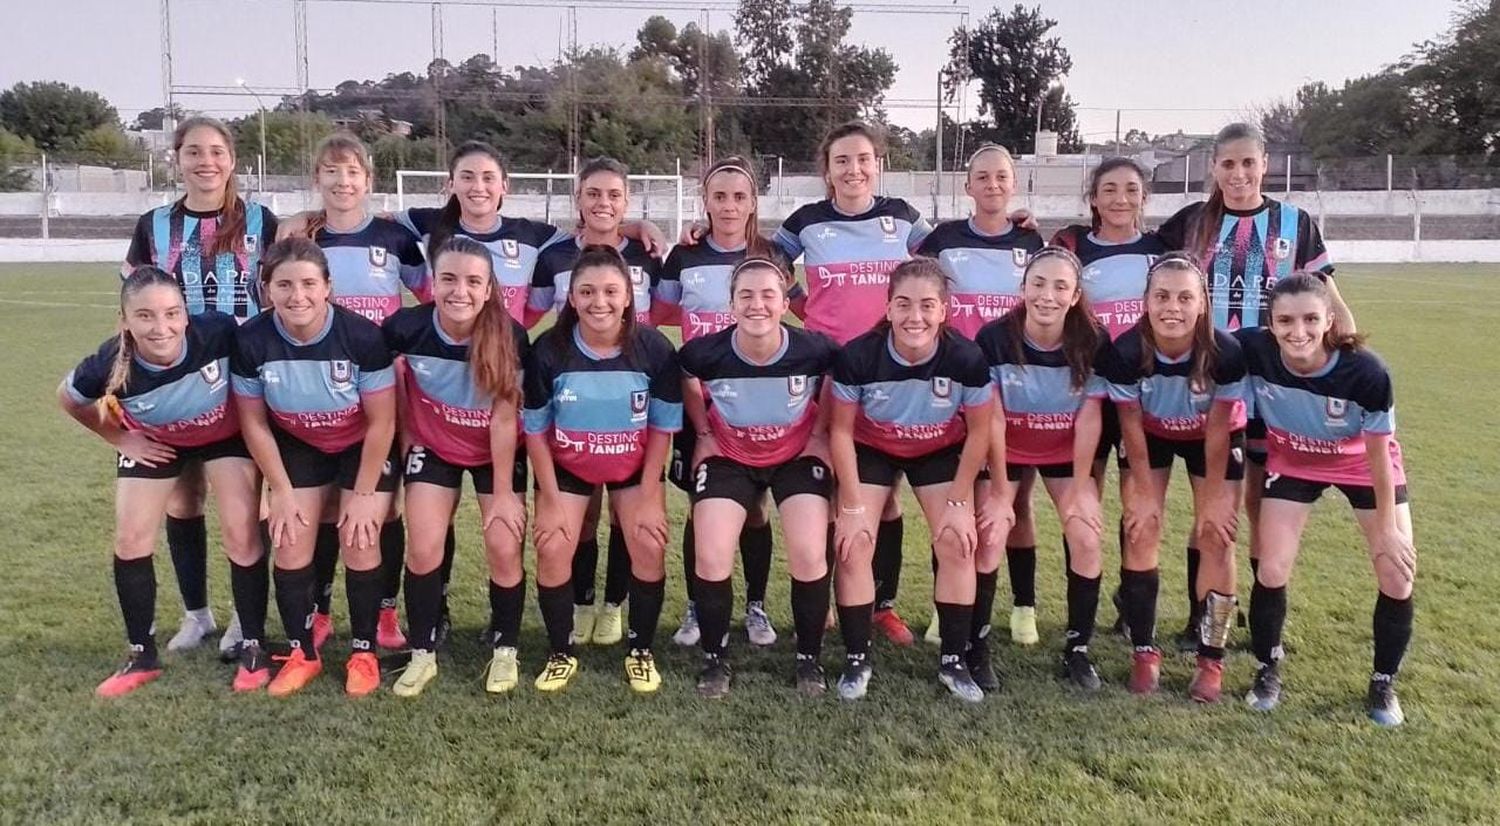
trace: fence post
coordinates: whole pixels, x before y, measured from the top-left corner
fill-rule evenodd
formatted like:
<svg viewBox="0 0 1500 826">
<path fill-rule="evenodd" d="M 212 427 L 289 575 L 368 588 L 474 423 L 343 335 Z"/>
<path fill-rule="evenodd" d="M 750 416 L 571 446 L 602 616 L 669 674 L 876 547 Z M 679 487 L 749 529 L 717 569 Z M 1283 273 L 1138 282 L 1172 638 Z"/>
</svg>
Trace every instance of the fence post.
<svg viewBox="0 0 1500 826">
<path fill-rule="evenodd" d="M 649 178 L 651 174 L 649 168 L 646 172 L 647 179 L 643 181 L 642 212 L 642 220 L 649 221 L 651 182 Z"/>
<path fill-rule="evenodd" d="M 1292 169 L 1293 155 L 1289 153 L 1286 156 L 1285 183 L 1285 191 L 1288 196 L 1292 191 Z"/>
<path fill-rule="evenodd" d="M 1184 162 L 1184 173 L 1183 194 L 1188 194 L 1190 190 L 1190 186 L 1191 154 L 1186 154 L 1183 156 Z"/>
<path fill-rule="evenodd" d="M 551 177 L 555 172 L 550 167 L 547 171 L 546 186 L 546 195 L 544 205 L 544 219 L 547 223 L 551 223 L 551 203 L 553 191 L 553 178 Z"/>
<path fill-rule="evenodd" d="M 1387 192 L 1391 192 L 1393 189 L 1393 156 L 1388 153 L 1387 156 Z"/>
<path fill-rule="evenodd" d="M 40 169 L 42 184 L 41 232 L 42 239 L 46 240 L 50 238 L 49 216 L 52 196 L 52 183 L 46 153 L 42 152 Z"/>
</svg>

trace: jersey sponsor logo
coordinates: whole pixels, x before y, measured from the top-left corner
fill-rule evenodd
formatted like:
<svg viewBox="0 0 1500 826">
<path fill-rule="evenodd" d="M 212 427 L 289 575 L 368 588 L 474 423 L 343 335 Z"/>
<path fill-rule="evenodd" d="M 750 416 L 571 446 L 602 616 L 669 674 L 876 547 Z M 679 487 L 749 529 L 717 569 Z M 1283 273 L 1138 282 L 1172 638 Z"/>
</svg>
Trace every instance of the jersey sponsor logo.
<svg viewBox="0 0 1500 826">
<path fill-rule="evenodd" d="M 831 227 L 824 226 L 815 236 L 818 240 L 832 240 L 839 237 L 838 233 Z"/>
<path fill-rule="evenodd" d="M 645 276 L 643 267 L 632 265 L 628 267 L 632 285 L 639 287 L 645 283 Z"/>
<path fill-rule="evenodd" d="M 715 381 L 711 385 L 711 396 L 717 399 L 733 399 L 738 398 L 738 394 L 734 387 L 732 382 L 728 380 Z"/>
<path fill-rule="evenodd" d="M 347 385 L 352 382 L 353 374 L 352 363 L 348 360 L 332 360 L 329 365 L 329 374 L 331 382 L 337 386 Z"/>
<path fill-rule="evenodd" d="M 203 366 L 198 372 L 204 381 L 212 387 L 218 384 L 222 377 L 222 373 L 220 365 L 218 361 L 211 361 Z"/>
<path fill-rule="evenodd" d="M 788 393 L 794 397 L 799 397 L 805 395 L 807 388 L 807 375 L 791 375 L 787 377 L 787 383 Z"/>
<path fill-rule="evenodd" d="M 1027 263 L 1029 259 L 1029 255 L 1026 249 L 1020 248 L 1012 248 L 1011 253 L 1013 265 L 1018 268 L 1024 267 Z"/>
<path fill-rule="evenodd" d="M 648 391 L 640 390 L 631 392 L 631 403 L 632 413 L 636 415 L 640 415 L 646 412 L 648 405 L 649 395 Z"/>
<path fill-rule="evenodd" d="M 373 246 L 368 250 L 369 262 L 372 268 L 379 269 L 384 269 L 387 262 L 387 251 L 385 247 Z"/>
<path fill-rule="evenodd" d="M 519 257 L 519 247 L 518 242 L 514 239 L 501 239 L 501 246 L 502 255 L 509 259 L 515 259 Z"/>
<path fill-rule="evenodd" d="M 894 236 L 896 232 L 896 223 L 894 217 L 890 216 L 881 216 L 879 219 L 879 224 L 882 231 L 886 236 Z"/>
<path fill-rule="evenodd" d="M 1098 280 L 1102 272 L 1102 268 L 1095 266 L 1089 266 L 1084 269 L 1083 276 L 1083 281 L 1087 283 L 1092 283 Z"/>
<path fill-rule="evenodd" d="M 558 402 L 565 403 L 577 402 L 579 399 L 578 395 L 570 388 L 563 388 L 556 396 Z"/>
<path fill-rule="evenodd" d="M 1274 257 L 1280 261 L 1288 259 L 1291 254 L 1291 242 L 1289 238 L 1278 237 L 1275 242 L 1273 253 Z"/>
</svg>

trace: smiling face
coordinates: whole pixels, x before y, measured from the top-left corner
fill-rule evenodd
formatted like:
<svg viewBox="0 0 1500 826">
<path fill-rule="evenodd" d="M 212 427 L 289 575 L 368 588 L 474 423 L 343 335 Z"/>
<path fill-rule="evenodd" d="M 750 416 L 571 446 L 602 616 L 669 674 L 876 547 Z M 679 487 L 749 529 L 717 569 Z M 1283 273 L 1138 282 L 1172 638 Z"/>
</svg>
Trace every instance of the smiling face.
<svg viewBox="0 0 1500 826">
<path fill-rule="evenodd" d="M 433 300 L 439 315 L 455 329 L 466 329 L 475 322 L 480 311 L 491 298 L 494 288 L 490 260 L 459 252 L 444 252 L 434 264 Z"/>
<path fill-rule="evenodd" d="M 1205 298 L 1202 282 L 1198 274 L 1185 267 L 1163 266 L 1151 275 L 1146 298 L 1147 312 L 1153 335 L 1158 343 L 1180 343 L 1191 340 L 1198 320 L 1205 308 Z"/>
<path fill-rule="evenodd" d="M 1328 355 L 1326 336 L 1334 323 L 1327 299 L 1311 291 L 1275 296 L 1271 308 L 1270 331 L 1276 340 L 1283 356 L 1288 362 L 1316 366 L 1325 361 Z"/>
<path fill-rule="evenodd" d="M 706 183 L 704 195 L 705 208 L 713 228 L 722 232 L 749 232 L 746 222 L 757 206 L 757 199 L 751 180 L 743 174 L 734 170 L 721 170 L 710 177 Z"/>
<path fill-rule="evenodd" d="M 1035 262 L 1029 269 L 1025 277 L 1022 297 L 1027 309 L 1027 322 L 1043 328 L 1063 324 L 1069 309 L 1079 302 L 1081 295 L 1078 272 L 1068 260 L 1059 255 L 1050 255 Z"/>
<path fill-rule="evenodd" d="M 267 298 L 284 326 L 290 329 L 305 330 L 324 321 L 331 292 L 331 286 L 328 274 L 314 262 L 290 260 L 276 267 L 269 277 L 266 287 Z"/>
<path fill-rule="evenodd" d="M 734 280 L 731 301 L 731 308 L 740 329 L 749 335 L 757 337 L 769 335 L 777 331 L 789 306 L 781 273 L 770 266 L 755 266 L 744 269 Z"/>
<path fill-rule="evenodd" d="M 632 290 L 627 274 L 612 266 L 591 266 L 572 272 L 568 300 L 579 316 L 580 325 L 596 335 L 613 338 L 622 330 L 624 315 L 631 310 Z"/>
<path fill-rule="evenodd" d="M 616 232 L 624 219 L 628 205 L 628 191 L 625 179 L 615 172 L 599 170 L 580 181 L 577 197 L 581 218 L 589 231 L 602 235 Z"/>
<path fill-rule="evenodd" d="M 1260 191 L 1268 161 L 1264 147 L 1253 138 L 1240 138 L 1225 143 L 1215 148 L 1213 174 L 1216 185 L 1223 196 L 1225 205 L 1234 208 L 1252 208 L 1258 205 L 1261 199 Z"/>
<path fill-rule="evenodd" d="M 965 185 L 966 194 L 973 199 L 976 211 L 988 215 L 1006 215 L 1009 199 L 1014 194 L 1015 182 L 1014 168 L 1011 159 L 999 151 L 991 150 L 979 153 L 970 164 Z"/>
<path fill-rule="evenodd" d="M 182 145 L 176 151 L 178 165 L 181 169 L 185 186 L 193 192 L 204 195 L 216 195 L 223 192 L 233 174 L 236 161 L 234 152 L 225 137 L 215 128 L 204 125 L 190 129 L 183 137 Z"/>
<path fill-rule="evenodd" d="M 893 338 L 898 346 L 913 352 L 926 352 L 934 345 L 947 314 L 948 302 L 941 284 L 933 277 L 906 277 L 896 284 L 888 301 L 886 316 L 891 325 Z"/>
<path fill-rule="evenodd" d="M 1128 232 L 1134 232 L 1139 227 L 1142 208 L 1146 200 L 1144 183 L 1136 170 L 1130 166 L 1122 166 L 1111 170 L 1100 177 L 1090 197 L 1090 204 L 1098 214 L 1102 226 Z"/>
<path fill-rule="evenodd" d="M 471 152 L 456 161 L 450 173 L 449 192 L 458 199 L 464 218 L 475 224 L 486 225 L 493 221 L 507 192 L 507 185 L 502 168 L 493 157 L 483 152 Z"/>
<path fill-rule="evenodd" d="M 319 161 L 316 172 L 316 183 L 325 208 L 335 211 L 346 212 L 362 209 L 370 188 L 370 173 L 354 153 L 327 152 Z"/>
<path fill-rule="evenodd" d="M 859 133 L 837 139 L 831 143 L 828 150 L 826 179 L 837 200 L 850 204 L 864 203 L 870 198 L 880 174 L 880 160 L 875 147 L 870 139 Z"/>
<path fill-rule="evenodd" d="M 174 363 L 181 354 L 188 321 L 183 295 L 180 289 L 164 284 L 152 284 L 127 296 L 121 311 L 121 326 L 133 339 L 136 355 L 148 363 L 164 366 Z"/>
</svg>

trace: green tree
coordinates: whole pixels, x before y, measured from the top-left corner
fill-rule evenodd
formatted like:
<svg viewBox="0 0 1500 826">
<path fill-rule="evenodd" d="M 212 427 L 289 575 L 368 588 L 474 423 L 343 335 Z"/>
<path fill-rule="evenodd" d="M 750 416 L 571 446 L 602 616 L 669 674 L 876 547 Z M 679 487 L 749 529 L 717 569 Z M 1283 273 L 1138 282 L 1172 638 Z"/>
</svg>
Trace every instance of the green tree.
<svg viewBox="0 0 1500 826">
<path fill-rule="evenodd" d="M 323 114 L 280 111 L 266 113 L 266 174 L 309 175 L 313 161 L 311 153 L 315 145 L 335 129 L 332 119 Z M 238 165 L 241 170 L 254 167 L 260 154 L 260 113 L 253 113 L 228 124 L 235 135 Z"/>
<path fill-rule="evenodd" d="M 1033 147 L 1038 105 L 1042 104 L 1041 128 L 1057 132 L 1061 151 L 1076 151 L 1082 146 L 1073 102 L 1059 82 L 1071 69 L 1071 58 L 1058 36 L 1049 34 L 1057 21 L 1043 17 L 1039 8 L 1027 8 L 1017 3 L 1009 12 L 997 8 L 971 28 L 956 30 L 950 38 L 950 60 L 944 71 L 944 87 L 950 101 L 965 83 L 979 82 L 979 119 L 971 126 L 976 137 L 997 142 L 1019 152 Z"/>
<path fill-rule="evenodd" d="M 25 191 L 32 188 L 32 167 L 39 162 L 38 150 L 29 139 L 23 138 L 0 126 L 0 192 L 12 192 Z"/>
<path fill-rule="evenodd" d="M 168 120 L 166 107 L 157 107 L 140 112 L 129 127 L 133 131 L 156 130 L 162 129 L 164 124 Z M 172 106 L 170 119 L 175 122 L 179 122 L 187 117 L 189 113 L 179 104 L 173 103 Z"/>
<path fill-rule="evenodd" d="M 91 130 L 104 125 L 118 125 L 118 112 L 104 98 L 96 93 L 58 82 L 43 81 L 30 83 L 19 83 L 0 94 L 0 125 L 18 135 L 30 139 L 42 150 L 51 151 L 71 148 Z"/>
</svg>

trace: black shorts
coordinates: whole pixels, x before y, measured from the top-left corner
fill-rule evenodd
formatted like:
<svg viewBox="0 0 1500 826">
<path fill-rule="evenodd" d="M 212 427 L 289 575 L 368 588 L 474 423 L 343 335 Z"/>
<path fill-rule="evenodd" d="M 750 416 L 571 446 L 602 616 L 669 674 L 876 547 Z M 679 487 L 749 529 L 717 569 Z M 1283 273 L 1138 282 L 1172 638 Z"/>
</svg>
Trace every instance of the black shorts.
<svg viewBox="0 0 1500 826">
<path fill-rule="evenodd" d="M 1245 453 L 1247 461 L 1261 467 L 1265 465 L 1267 457 L 1267 448 L 1266 444 L 1267 436 L 1265 420 L 1257 417 L 1252 417 L 1247 420 L 1245 431 Z"/>
<path fill-rule="evenodd" d="M 1014 483 L 1021 481 L 1025 470 L 1029 468 L 1035 469 L 1042 478 L 1052 479 L 1072 478 L 1073 474 L 1073 467 L 1072 462 L 1035 465 L 1008 463 L 1006 465 L 1007 480 Z"/>
<path fill-rule="evenodd" d="M 1107 399 L 1101 402 L 1101 433 L 1095 452 L 1095 463 L 1107 460 L 1111 452 L 1121 444 L 1122 436 L 1120 421 L 1117 407 Z"/>
<path fill-rule="evenodd" d="M 273 432 L 287 474 L 293 488 L 314 488 L 336 483 L 343 490 L 353 490 L 359 471 L 363 442 L 358 442 L 337 453 L 327 453 L 283 431 L 273 428 Z M 376 492 L 391 493 L 397 490 L 401 476 L 399 472 L 399 447 L 394 440 L 377 482 Z"/>
<path fill-rule="evenodd" d="M 875 448 L 856 443 L 855 448 L 859 481 L 863 484 L 877 485 L 890 487 L 895 485 L 898 475 L 904 473 L 911 487 L 916 488 L 952 482 L 956 475 L 963 445 L 954 445 L 924 456 L 907 459 L 893 456 Z"/>
<path fill-rule="evenodd" d="M 592 496 L 602 485 L 589 482 L 559 466 L 554 465 L 558 487 L 561 492 L 582 496 Z M 620 481 L 603 483 L 602 486 L 608 490 L 613 491 L 640 485 L 642 480 L 642 472 L 638 470 L 625 479 Z"/>
<path fill-rule="evenodd" d="M 194 463 L 205 463 L 224 458 L 252 458 L 241 436 L 237 434 L 226 439 L 195 447 L 175 447 L 176 456 L 169 462 L 151 468 L 117 453 L 117 478 L 166 479 L 175 479 Z"/>
<path fill-rule="evenodd" d="M 690 466 L 697 441 L 697 433 L 690 427 L 685 427 L 673 434 L 671 454 L 667 468 L 667 478 L 677 488 L 691 495 L 694 487 Z"/>
<path fill-rule="evenodd" d="M 1308 480 L 1279 474 L 1268 474 L 1262 499 L 1278 499 L 1307 504 L 1315 503 L 1329 486 L 1335 487 L 1343 494 L 1351 506 L 1358 510 L 1374 510 L 1376 506 L 1375 492 L 1371 486 L 1334 483 Z M 1395 487 L 1395 504 L 1404 504 L 1409 501 L 1407 487 L 1403 484 Z"/>
<path fill-rule="evenodd" d="M 1191 476 L 1202 478 L 1206 475 L 1205 441 L 1201 440 L 1173 440 L 1146 433 L 1146 438 L 1149 468 L 1156 469 L 1170 468 L 1177 456 L 1182 458 Z M 1243 431 L 1235 431 L 1230 436 L 1230 451 L 1224 479 L 1231 481 L 1243 481 L 1245 468 L 1245 437 Z M 1129 462 L 1122 441 L 1118 464 L 1122 472 L 1129 469 Z"/>
<path fill-rule="evenodd" d="M 473 466 L 458 465 L 447 461 L 430 448 L 414 445 L 408 451 L 405 459 L 403 478 L 406 484 L 421 482 L 456 490 L 461 488 L 463 474 L 466 470 L 470 473 L 476 494 L 489 495 L 494 494 L 494 473 L 492 464 Z M 518 454 L 512 468 L 512 491 L 518 494 L 524 494 L 527 484 L 527 465 L 523 454 Z"/>
<path fill-rule="evenodd" d="M 821 460 L 808 456 L 797 457 L 787 462 L 767 467 L 751 467 L 720 455 L 705 459 L 695 470 L 691 495 L 694 503 L 717 498 L 733 500 L 749 511 L 755 509 L 768 489 L 778 507 L 788 497 L 810 493 L 830 500 L 832 493 L 832 472 Z"/>
</svg>

